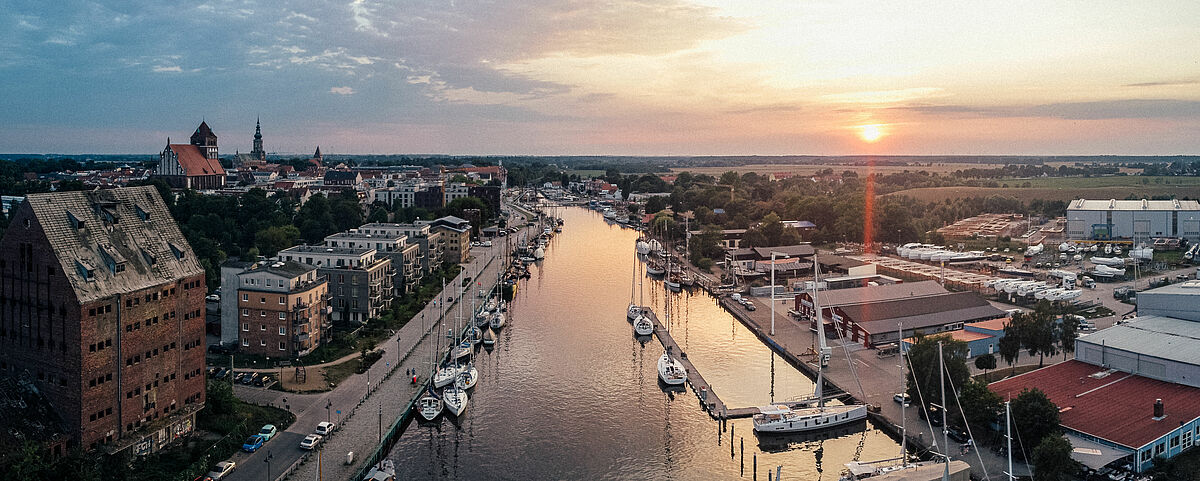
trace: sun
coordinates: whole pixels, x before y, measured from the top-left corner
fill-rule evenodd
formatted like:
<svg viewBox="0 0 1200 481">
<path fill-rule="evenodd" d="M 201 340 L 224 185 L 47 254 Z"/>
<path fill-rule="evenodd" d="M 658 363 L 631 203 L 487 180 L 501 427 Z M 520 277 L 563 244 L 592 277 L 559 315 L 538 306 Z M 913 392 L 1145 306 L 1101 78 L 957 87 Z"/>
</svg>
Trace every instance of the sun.
<svg viewBox="0 0 1200 481">
<path fill-rule="evenodd" d="M 870 124 L 858 126 L 860 138 L 869 143 L 875 142 L 882 138 L 885 134 L 881 124 Z"/>
</svg>

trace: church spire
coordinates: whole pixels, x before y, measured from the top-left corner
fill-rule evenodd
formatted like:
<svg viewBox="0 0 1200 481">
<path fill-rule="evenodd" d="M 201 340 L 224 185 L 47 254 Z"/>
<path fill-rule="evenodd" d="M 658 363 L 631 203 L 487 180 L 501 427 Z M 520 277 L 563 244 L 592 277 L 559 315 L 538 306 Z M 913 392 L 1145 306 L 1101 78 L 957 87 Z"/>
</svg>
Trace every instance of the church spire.
<svg viewBox="0 0 1200 481">
<path fill-rule="evenodd" d="M 253 137 L 253 147 L 250 155 L 254 158 L 259 161 L 265 162 L 265 152 L 263 148 L 260 119 L 256 117 L 256 124 L 255 133 Z"/>
</svg>

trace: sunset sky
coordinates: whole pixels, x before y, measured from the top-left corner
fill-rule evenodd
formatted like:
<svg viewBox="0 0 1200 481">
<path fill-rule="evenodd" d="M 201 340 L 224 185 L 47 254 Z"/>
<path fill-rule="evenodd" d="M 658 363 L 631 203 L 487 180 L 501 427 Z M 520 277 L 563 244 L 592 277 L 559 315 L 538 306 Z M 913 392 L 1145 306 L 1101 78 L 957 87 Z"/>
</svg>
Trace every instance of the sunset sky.
<svg viewBox="0 0 1200 481">
<path fill-rule="evenodd" d="M 220 137 L 221 153 L 250 150 L 255 118 L 261 116 L 268 152 L 309 153 L 319 144 L 325 153 L 707 155 L 714 154 L 1200 154 L 1200 1 L 939 1 L 671 0 L 319 1 L 112 2 L 0 0 L 0 153 L 156 153 L 169 137 L 183 141 L 204 118 Z"/>
</svg>

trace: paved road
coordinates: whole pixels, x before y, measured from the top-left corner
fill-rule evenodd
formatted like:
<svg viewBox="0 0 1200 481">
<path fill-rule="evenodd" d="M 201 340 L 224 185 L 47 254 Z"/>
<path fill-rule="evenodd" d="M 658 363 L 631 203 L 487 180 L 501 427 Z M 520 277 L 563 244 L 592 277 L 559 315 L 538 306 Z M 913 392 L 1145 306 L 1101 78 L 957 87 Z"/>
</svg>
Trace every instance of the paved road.
<svg viewBox="0 0 1200 481">
<path fill-rule="evenodd" d="M 284 468 L 300 461 L 309 452 L 299 449 L 299 443 L 305 435 L 312 433 L 318 423 L 327 420 L 337 422 L 341 429 L 325 441 L 323 467 L 326 479 L 345 479 L 362 465 L 361 459 L 373 449 L 379 436 L 380 424 L 385 430 L 399 417 L 421 384 L 413 385 L 403 372 L 412 367 L 425 374 L 429 367 L 429 345 L 424 343 L 436 337 L 430 335 L 436 326 L 440 311 L 434 300 L 394 335 L 379 345 L 389 352 L 366 373 L 350 376 L 332 391 L 318 394 L 299 395 L 249 388 L 235 391 L 243 399 L 260 401 L 279 406 L 285 396 L 297 419 L 279 438 L 268 443 L 268 448 L 252 454 L 240 452 L 230 458 L 240 466 L 228 479 L 232 481 L 277 479 Z M 439 297 L 453 296 L 459 302 L 458 288 L 464 275 L 483 282 L 483 288 L 488 289 L 495 283 L 497 270 L 502 267 L 503 242 L 497 242 L 490 248 L 472 247 L 473 260 L 464 265 L 464 270 Z M 308 462 L 299 466 L 291 478 L 296 479 L 316 479 L 316 462 Z M 342 461 L 350 450 L 356 453 L 355 463 L 347 467 Z M 398 375 L 385 377 L 399 359 Z M 269 452 L 271 457 L 271 472 L 268 478 L 266 460 Z M 374 384 L 370 397 L 364 399 L 368 392 L 368 378 Z M 471 296 L 463 293 L 467 303 L 463 310 L 469 310 Z M 449 323 L 454 310 L 446 315 Z M 455 310 L 456 303 L 446 306 Z M 353 410 L 361 405 L 364 409 Z"/>
</svg>

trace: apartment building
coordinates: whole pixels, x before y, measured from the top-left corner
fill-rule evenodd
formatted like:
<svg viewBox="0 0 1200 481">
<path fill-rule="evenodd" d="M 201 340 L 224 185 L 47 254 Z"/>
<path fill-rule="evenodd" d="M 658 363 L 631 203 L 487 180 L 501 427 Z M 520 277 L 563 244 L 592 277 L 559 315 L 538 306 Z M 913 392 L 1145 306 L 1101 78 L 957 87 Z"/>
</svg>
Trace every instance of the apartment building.
<svg viewBox="0 0 1200 481">
<path fill-rule="evenodd" d="M 297 358 L 306 355 L 329 339 L 331 329 L 328 282 L 314 266 L 291 261 L 256 262 L 237 275 L 237 290 L 226 294 L 236 296 L 236 308 L 232 314 L 238 327 L 238 341 L 240 352 L 280 358 Z"/>
<path fill-rule="evenodd" d="M 276 260 L 297 262 L 317 267 L 318 275 L 327 278 L 331 309 L 331 320 L 335 322 L 359 324 L 378 317 L 392 297 L 392 282 L 395 274 L 391 259 L 385 256 L 379 256 L 374 248 L 357 248 L 302 245 L 279 251 Z"/>
</svg>

